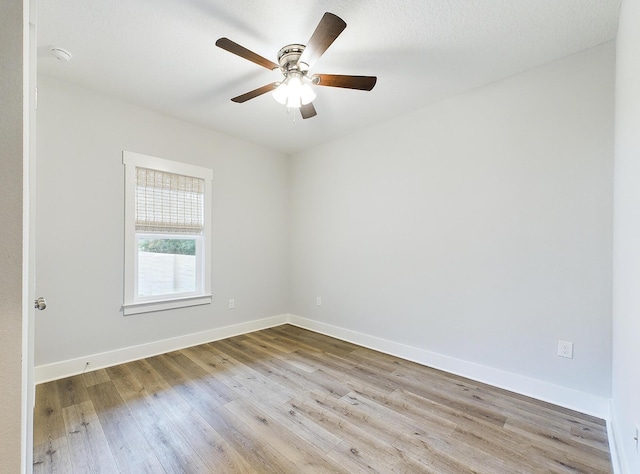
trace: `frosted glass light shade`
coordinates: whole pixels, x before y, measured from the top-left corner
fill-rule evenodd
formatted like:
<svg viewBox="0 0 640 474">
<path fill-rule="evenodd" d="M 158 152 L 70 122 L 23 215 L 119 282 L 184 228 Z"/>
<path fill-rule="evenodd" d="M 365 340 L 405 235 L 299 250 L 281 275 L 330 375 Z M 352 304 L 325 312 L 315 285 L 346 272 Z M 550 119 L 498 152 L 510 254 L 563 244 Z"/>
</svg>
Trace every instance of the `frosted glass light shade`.
<svg viewBox="0 0 640 474">
<path fill-rule="evenodd" d="M 301 106 L 301 102 L 299 94 L 292 94 L 290 93 L 287 99 L 287 104 L 286 104 L 288 108 L 300 108 Z"/>
<path fill-rule="evenodd" d="M 308 104 L 313 101 L 316 97 L 316 95 L 312 87 L 308 84 L 304 84 L 301 88 L 300 93 L 300 97 L 302 105 L 304 105 Z"/>
<path fill-rule="evenodd" d="M 288 95 L 288 88 L 287 84 L 283 82 L 272 92 L 272 94 L 275 100 L 283 105 L 286 104 Z"/>
<path fill-rule="evenodd" d="M 297 74 L 292 74 L 272 92 L 274 99 L 278 102 L 290 108 L 299 108 L 303 105 L 310 104 L 317 96 L 310 85 L 302 82 L 302 77 Z"/>
</svg>

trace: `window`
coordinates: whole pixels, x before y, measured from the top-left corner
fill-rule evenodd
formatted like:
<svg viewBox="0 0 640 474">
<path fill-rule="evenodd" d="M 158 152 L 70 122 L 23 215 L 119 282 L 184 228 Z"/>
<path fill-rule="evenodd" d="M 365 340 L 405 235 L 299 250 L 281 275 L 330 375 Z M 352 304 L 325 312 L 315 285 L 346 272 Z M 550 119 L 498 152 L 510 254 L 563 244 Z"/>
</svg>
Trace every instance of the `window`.
<svg viewBox="0 0 640 474">
<path fill-rule="evenodd" d="M 211 303 L 210 253 L 211 247 L 210 203 L 212 176 L 212 170 L 135 153 L 123 151 L 123 161 L 125 168 L 125 282 L 123 311 L 125 315 Z"/>
</svg>

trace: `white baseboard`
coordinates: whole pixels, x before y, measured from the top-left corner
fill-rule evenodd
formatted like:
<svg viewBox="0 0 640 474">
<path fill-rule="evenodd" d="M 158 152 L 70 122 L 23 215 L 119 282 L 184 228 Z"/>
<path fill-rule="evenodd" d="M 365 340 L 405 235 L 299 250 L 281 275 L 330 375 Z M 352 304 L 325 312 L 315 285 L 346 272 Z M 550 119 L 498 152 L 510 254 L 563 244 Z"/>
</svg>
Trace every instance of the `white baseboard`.
<svg viewBox="0 0 640 474">
<path fill-rule="evenodd" d="M 611 401 L 609 407 L 609 416 L 607 422 L 607 433 L 613 469 L 613 474 L 624 474 L 632 472 L 628 468 L 626 461 L 621 455 L 623 453 L 619 451 L 619 447 L 623 446 L 617 442 L 620 438 L 620 434 L 617 430 L 618 425 L 616 422 L 615 414 Z"/>
<path fill-rule="evenodd" d="M 398 357 L 507 390 L 574 410 L 603 419 L 609 420 L 609 399 L 535 379 L 425 350 L 316 321 L 293 315 L 289 315 L 288 319 L 289 323 L 294 325 Z"/>
<path fill-rule="evenodd" d="M 37 384 L 132 361 L 205 343 L 288 323 L 346 341 L 474 380 L 601 418 L 610 421 L 609 399 L 531 378 L 432 352 L 426 350 L 289 314 L 276 316 L 205 331 L 107 352 L 88 355 L 84 357 L 34 367 L 34 377 Z"/>
<path fill-rule="evenodd" d="M 75 375 L 88 371 L 96 370 L 185 348 L 280 325 L 287 323 L 290 315 L 281 315 L 252 321 L 153 342 L 106 352 L 88 355 L 84 357 L 34 367 L 34 378 L 36 384 L 42 383 Z M 89 366 L 84 369 L 88 362 Z"/>
</svg>

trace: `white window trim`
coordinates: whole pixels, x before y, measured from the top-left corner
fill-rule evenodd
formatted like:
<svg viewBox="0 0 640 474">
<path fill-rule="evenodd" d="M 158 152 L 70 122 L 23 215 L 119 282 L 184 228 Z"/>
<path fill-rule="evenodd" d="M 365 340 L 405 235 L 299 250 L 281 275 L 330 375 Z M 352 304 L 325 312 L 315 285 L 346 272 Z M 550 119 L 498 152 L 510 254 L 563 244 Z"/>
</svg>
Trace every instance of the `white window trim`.
<svg viewBox="0 0 640 474">
<path fill-rule="evenodd" d="M 208 304 L 212 303 L 211 281 L 211 204 L 213 173 L 210 169 L 127 151 L 123 151 L 123 163 L 125 167 L 125 217 L 124 288 L 123 314 L 128 315 L 174 309 L 191 306 Z M 164 298 L 157 300 L 137 301 L 135 295 L 135 269 L 137 254 L 135 223 L 135 205 L 136 167 L 143 167 L 173 173 L 205 179 L 203 254 L 204 267 L 202 293 L 194 296 L 178 296 L 174 298 Z"/>
</svg>

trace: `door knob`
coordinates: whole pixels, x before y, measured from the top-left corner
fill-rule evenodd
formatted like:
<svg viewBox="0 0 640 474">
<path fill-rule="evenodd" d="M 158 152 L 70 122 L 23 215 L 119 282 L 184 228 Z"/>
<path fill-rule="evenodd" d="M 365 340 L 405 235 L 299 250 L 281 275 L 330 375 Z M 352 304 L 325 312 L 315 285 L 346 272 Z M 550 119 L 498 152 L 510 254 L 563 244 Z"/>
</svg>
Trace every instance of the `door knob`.
<svg viewBox="0 0 640 474">
<path fill-rule="evenodd" d="M 45 309 L 47 305 L 45 298 L 41 297 L 40 297 L 35 300 L 34 305 L 35 309 L 41 310 L 41 311 Z"/>
</svg>

